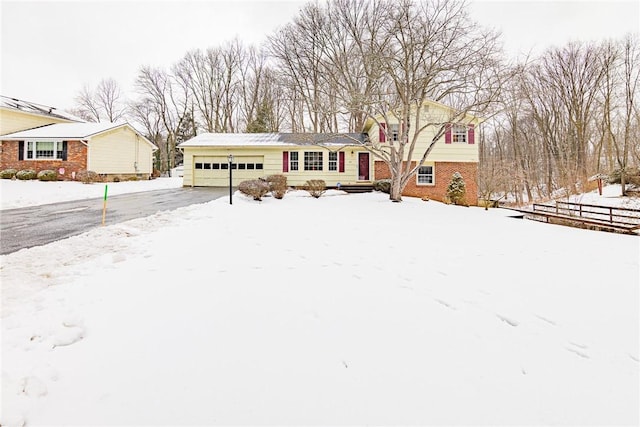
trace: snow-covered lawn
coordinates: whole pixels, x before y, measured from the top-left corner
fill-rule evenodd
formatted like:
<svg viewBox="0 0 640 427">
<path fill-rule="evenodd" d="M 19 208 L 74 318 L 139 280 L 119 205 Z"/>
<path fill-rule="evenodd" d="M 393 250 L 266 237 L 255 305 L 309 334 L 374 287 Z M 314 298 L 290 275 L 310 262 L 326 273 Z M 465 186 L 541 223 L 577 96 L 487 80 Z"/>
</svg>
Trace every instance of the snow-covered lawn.
<svg viewBox="0 0 640 427">
<path fill-rule="evenodd" d="M 290 425 L 635 425 L 639 424 L 640 238 L 513 219 L 511 210 L 455 207 L 406 197 L 403 203 L 390 203 L 385 194 L 344 195 L 333 190 L 317 200 L 299 191 L 288 193 L 282 201 L 268 198 L 256 203 L 236 193 L 232 206 L 226 198 L 97 229 L 68 239 L 2 256 L 2 402 L 0 424 L 5 425 Z"/>
<path fill-rule="evenodd" d="M 0 179 L 0 210 L 25 207 L 65 201 L 104 197 L 105 183 L 84 184 L 76 181 L 43 182 L 36 180 L 29 180 L 25 181 Z M 107 190 L 108 196 L 136 192 L 157 190 L 181 187 L 183 182 L 182 178 L 174 177 L 162 177 L 154 180 L 110 182 Z"/>
</svg>

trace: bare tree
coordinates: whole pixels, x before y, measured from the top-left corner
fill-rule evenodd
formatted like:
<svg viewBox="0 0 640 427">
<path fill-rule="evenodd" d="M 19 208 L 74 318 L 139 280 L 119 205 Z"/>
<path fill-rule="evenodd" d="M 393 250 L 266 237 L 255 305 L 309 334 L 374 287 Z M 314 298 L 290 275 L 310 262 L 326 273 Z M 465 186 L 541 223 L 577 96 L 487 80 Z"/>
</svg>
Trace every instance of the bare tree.
<svg viewBox="0 0 640 427">
<path fill-rule="evenodd" d="M 292 131 L 297 132 L 303 131 L 320 132 L 335 132 L 338 119 L 334 86 L 327 85 L 326 70 L 323 64 L 327 44 L 325 40 L 331 24 L 325 9 L 315 3 L 308 3 L 301 10 L 292 23 L 287 25 L 275 34 L 269 38 L 268 50 L 272 57 L 277 60 L 278 70 L 281 76 L 281 82 L 287 86 L 291 107 L 290 116 Z"/>
<path fill-rule="evenodd" d="M 164 141 L 160 146 L 160 171 L 167 171 L 175 166 L 177 138 L 186 121 L 190 119 L 190 108 L 188 100 L 188 90 L 184 81 L 160 69 L 148 67 L 143 67 L 139 72 L 136 82 L 136 88 L 142 98 L 137 102 L 148 105 L 145 110 L 154 115 L 154 119 L 161 125 Z"/>
<path fill-rule="evenodd" d="M 451 0 L 420 1 L 406 0 L 397 1 L 377 0 L 370 2 L 344 0 L 335 14 L 348 14 L 351 18 L 331 20 L 335 25 L 347 24 L 347 29 L 333 29 L 332 34 L 349 33 L 348 48 L 340 47 L 345 41 L 341 39 L 338 48 L 327 49 L 325 74 L 333 83 L 325 87 L 337 87 L 352 78 L 348 67 L 333 67 L 335 52 L 339 50 L 347 52 L 353 64 L 362 64 L 359 71 L 367 83 L 366 92 L 337 91 L 343 106 L 355 114 L 361 114 L 377 123 L 401 123 L 397 141 L 387 137 L 388 143 L 368 147 L 376 159 L 383 161 L 390 170 L 391 178 L 390 200 L 400 202 L 403 189 L 411 178 L 427 159 L 435 144 L 444 134 L 448 124 L 467 121 L 471 115 L 481 113 L 496 100 L 500 83 L 500 53 L 497 34 L 483 29 L 470 19 L 465 3 Z M 447 115 L 426 108 L 428 101 L 440 102 L 452 106 Z M 418 139 L 428 129 L 433 136 L 427 148 L 418 152 Z M 366 31 L 354 31 L 353 25 L 362 25 Z M 325 40 L 332 40 L 328 34 Z M 419 161 L 411 162 L 417 156 Z"/>
<path fill-rule="evenodd" d="M 640 75 L 640 46 L 637 35 L 636 37 L 629 35 L 624 38 L 621 44 L 621 53 L 622 63 L 620 68 L 622 84 L 622 111 L 619 120 L 620 126 L 617 137 L 612 135 L 615 149 L 617 163 L 620 169 L 622 195 L 626 195 L 626 177 L 632 143 L 639 145 L 638 139 L 639 135 L 638 130 L 640 115 L 640 110 L 638 106 Z"/>
<path fill-rule="evenodd" d="M 94 91 L 86 84 L 75 99 L 77 105 L 73 112 L 88 121 L 97 122 L 104 120 L 111 122 L 116 122 L 124 118 L 126 114 L 126 104 L 122 97 L 120 87 L 114 79 L 102 79 Z"/>
</svg>

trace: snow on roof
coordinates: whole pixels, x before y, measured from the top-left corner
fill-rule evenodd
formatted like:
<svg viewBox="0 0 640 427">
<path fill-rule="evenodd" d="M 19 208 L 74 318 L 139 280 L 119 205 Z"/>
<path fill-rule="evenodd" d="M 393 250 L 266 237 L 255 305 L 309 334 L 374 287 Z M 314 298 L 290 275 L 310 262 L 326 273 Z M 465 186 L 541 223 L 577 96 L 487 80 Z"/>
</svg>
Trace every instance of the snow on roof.
<svg viewBox="0 0 640 427">
<path fill-rule="evenodd" d="M 365 142 L 366 135 L 358 133 L 203 133 L 178 145 L 182 148 L 187 147 L 242 146 L 272 146 L 295 145 L 359 145 Z"/>
<path fill-rule="evenodd" d="M 77 122 L 86 122 L 83 119 L 66 112 L 53 107 L 19 99 L 0 95 L 0 107 L 34 114 L 54 117 Z"/>
<path fill-rule="evenodd" d="M 127 123 L 94 123 L 86 122 L 84 123 L 60 123 L 47 125 L 32 129 L 16 132 L 2 136 L 2 140 L 38 139 L 85 139 L 108 130 L 127 125 Z"/>
</svg>

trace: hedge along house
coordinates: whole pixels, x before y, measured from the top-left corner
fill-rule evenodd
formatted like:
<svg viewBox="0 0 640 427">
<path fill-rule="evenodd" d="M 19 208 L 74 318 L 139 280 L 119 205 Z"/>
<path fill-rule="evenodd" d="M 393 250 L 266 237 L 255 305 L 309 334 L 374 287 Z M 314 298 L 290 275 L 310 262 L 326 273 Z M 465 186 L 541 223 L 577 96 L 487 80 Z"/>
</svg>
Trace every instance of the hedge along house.
<svg viewBox="0 0 640 427">
<path fill-rule="evenodd" d="M 2 143 L 2 151 L 0 155 L 0 169 L 32 169 L 37 172 L 49 169 L 58 171 L 61 179 L 74 179 L 76 174 L 83 170 L 91 170 L 101 175 L 107 179 L 135 177 L 141 179 L 149 179 L 153 170 L 153 153 L 157 147 L 127 123 L 57 123 L 12 133 L 0 136 Z"/>
<path fill-rule="evenodd" d="M 280 133 L 204 133 L 178 145 L 184 154 L 184 165 L 183 186 L 208 186 L 223 187 L 229 185 L 229 155 L 233 155 L 232 178 L 234 186 L 245 180 L 256 179 L 275 174 L 285 174 L 289 186 L 303 186 L 309 179 L 323 179 L 329 188 L 341 185 L 371 184 L 373 178 L 372 157 L 365 147 L 366 135 L 357 133 L 349 134 L 302 134 Z"/>
<path fill-rule="evenodd" d="M 440 201 L 446 201 L 446 191 L 453 174 L 458 171 L 466 182 L 466 202 L 470 205 L 478 205 L 478 187 L 477 183 L 479 156 L 479 149 L 476 139 L 480 119 L 471 115 L 464 115 L 455 121 L 451 120 L 456 116 L 456 111 L 449 107 L 433 101 L 428 101 L 423 104 L 420 119 L 420 126 L 430 123 L 432 124 L 419 133 L 411 160 L 411 166 L 416 166 L 434 138 L 442 130 L 442 136 L 437 140 L 422 166 L 404 188 L 402 195 L 432 199 Z M 386 114 L 386 120 L 382 115 L 367 121 L 365 125 L 365 131 L 373 149 L 387 153 L 391 144 L 398 144 L 402 134 L 407 128 L 394 114 Z M 386 163 L 378 158 L 374 160 L 374 176 L 376 180 L 390 178 L 391 174 Z M 414 137 L 416 126 L 416 110 L 413 106 L 408 134 L 409 142 Z"/>
</svg>

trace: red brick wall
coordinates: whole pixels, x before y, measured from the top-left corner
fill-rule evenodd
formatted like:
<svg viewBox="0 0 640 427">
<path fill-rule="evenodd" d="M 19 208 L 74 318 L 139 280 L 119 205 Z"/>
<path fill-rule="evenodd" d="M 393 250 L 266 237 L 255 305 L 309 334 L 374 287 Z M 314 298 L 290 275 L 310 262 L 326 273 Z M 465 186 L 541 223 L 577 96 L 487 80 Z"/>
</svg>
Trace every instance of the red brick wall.
<svg viewBox="0 0 640 427">
<path fill-rule="evenodd" d="M 65 169 L 64 175 L 59 176 L 59 179 L 68 180 L 72 179 L 72 173 L 87 169 L 87 146 L 78 141 L 68 141 L 67 146 L 67 161 L 55 160 L 19 160 L 18 151 L 19 145 L 18 141 L 2 141 L 0 152 L 0 170 L 12 168 L 17 170 L 28 169 L 32 169 L 37 172 L 49 169 L 58 171 L 61 167 Z"/>
<path fill-rule="evenodd" d="M 458 162 L 435 162 L 435 185 L 417 185 L 415 176 L 411 178 L 402 193 L 404 196 L 419 197 L 427 197 L 434 200 L 445 201 L 446 190 L 452 176 L 456 172 L 460 172 L 466 184 L 466 202 L 470 205 L 477 205 L 478 201 L 477 175 L 478 163 Z M 374 175 L 376 180 L 381 179 L 390 178 L 390 173 L 386 164 L 381 161 L 375 161 L 374 170 Z M 412 166 L 415 166 L 416 162 L 412 162 Z"/>
</svg>

